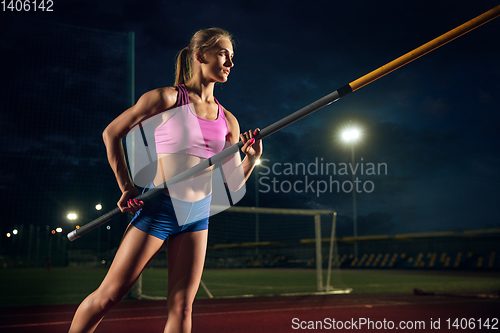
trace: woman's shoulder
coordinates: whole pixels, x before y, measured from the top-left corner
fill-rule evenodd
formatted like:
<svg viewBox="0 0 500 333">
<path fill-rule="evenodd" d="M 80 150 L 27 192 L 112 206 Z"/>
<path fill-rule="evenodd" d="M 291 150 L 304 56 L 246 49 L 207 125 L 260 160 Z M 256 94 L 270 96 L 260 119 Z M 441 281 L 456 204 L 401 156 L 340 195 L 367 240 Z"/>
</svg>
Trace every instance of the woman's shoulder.
<svg viewBox="0 0 500 333">
<path fill-rule="evenodd" d="M 162 104 L 164 109 L 167 109 L 175 105 L 177 101 L 177 96 L 178 92 L 176 87 L 163 87 L 161 88 L 154 89 L 144 93 L 141 97 L 141 99 L 149 104 Z"/>
<path fill-rule="evenodd" d="M 236 122 L 237 124 L 237 120 L 235 116 L 229 111 L 225 108 L 226 107 L 221 106 L 223 110 L 224 114 L 225 117 L 228 123 L 231 122 Z"/>
<path fill-rule="evenodd" d="M 232 133 L 236 135 L 237 137 L 239 134 L 239 124 L 235 116 L 229 111 L 223 107 L 222 106 L 226 120 L 226 121 L 228 128 L 229 133 Z"/>
<path fill-rule="evenodd" d="M 176 103 L 177 99 L 178 91 L 176 87 L 170 86 L 171 87 L 166 87 L 155 89 L 157 94 L 159 94 L 164 101 L 168 104 L 172 105 Z"/>
</svg>

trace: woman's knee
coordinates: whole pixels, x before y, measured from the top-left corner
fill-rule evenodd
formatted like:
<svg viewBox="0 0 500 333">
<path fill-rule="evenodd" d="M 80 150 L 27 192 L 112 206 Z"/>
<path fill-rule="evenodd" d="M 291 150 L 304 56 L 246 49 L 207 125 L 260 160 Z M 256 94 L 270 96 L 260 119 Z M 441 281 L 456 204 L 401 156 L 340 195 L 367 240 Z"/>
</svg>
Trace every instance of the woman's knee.
<svg viewBox="0 0 500 333">
<path fill-rule="evenodd" d="M 192 304 L 193 302 L 185 295 L 176 295 L 173 297 L 171 297 L 171 302 L 169 308 L 169 313 L 174 314 L 179 317 L 182 318 L 190 318 L 192 314 Z"/>
<path fill-rule="evenodd" d="M 95 291 L 92 295 L 93 296 L 91 300 L 93 306 L 98 308 L 101 311 L 107 312 L 108 311 L 122 300 L 122 299 L 126 294 L 126 292 L 122 291 L 118 288 L 104 288 L 100 287 L 99 289 Z"/>
</svg>

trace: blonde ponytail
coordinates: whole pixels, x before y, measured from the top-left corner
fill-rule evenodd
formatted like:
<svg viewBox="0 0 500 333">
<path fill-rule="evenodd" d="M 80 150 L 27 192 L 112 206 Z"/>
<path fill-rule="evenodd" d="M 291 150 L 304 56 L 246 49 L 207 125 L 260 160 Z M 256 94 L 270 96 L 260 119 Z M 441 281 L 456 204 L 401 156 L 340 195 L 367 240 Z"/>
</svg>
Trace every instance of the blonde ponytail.
<svg viewBox="0 0 500 333">
<path fill-rule="evenodd" d="M 178 55 L 176 65 L 175 82 L 174 84 L 175 86 L 186 83 L 190 79 L 192 75 L 191 62 L 189 48 L 185 47 Z"/>
</svg>

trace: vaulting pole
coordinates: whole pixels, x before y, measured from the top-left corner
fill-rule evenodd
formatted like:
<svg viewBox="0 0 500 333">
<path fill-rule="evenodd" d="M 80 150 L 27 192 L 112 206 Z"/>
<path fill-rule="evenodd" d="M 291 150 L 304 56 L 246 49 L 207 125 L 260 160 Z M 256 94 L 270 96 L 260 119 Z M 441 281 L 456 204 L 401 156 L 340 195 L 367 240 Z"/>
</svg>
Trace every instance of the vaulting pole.
<svg viewBox="0 0 500 333">
<path fill-rule="evenodd" d="M 258 140 L 262 139 L 276 132 L 298 120 L 334 102 L 344 96 L 363 87 L 389 73 L 430 52 L 472 30 L 486 23 L 500 15 L 500 5 L 444 34 L 365 75 L 284 118 L 263 129 L 254 139 Z M 208 159 L 189 169 L 175 176 L 163 184 L 135 198 L 144 202 L 163 191 L 167 187 L 190 177 L 236 153 L 244 144 L 240 141 Z M 121 214 L 119 207 L 103 215 L 97 219 L 71 232 L 67 235 L 68 239 L 72 241 Z"/>
</svg>

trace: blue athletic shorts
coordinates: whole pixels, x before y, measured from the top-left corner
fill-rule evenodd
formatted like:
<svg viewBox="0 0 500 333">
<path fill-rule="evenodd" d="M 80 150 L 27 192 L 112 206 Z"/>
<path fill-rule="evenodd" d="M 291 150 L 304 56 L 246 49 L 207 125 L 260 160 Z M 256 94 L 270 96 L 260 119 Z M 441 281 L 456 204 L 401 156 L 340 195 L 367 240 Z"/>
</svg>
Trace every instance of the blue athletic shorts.
<svg viewBox="0 0 500 333">
<path fill-rule="evenodd" d="M 158 238 L 164 240 L 181 232 L 193 232 L 208 229 L 211 198 L 211 194 L 204 198 L 198 201 L 192 202 L 182 200 L 172 197 L 165 193 L 160 193 L 147 202 L 142 209 L 137 211 L 130 223 L 138 229 Z M 150 188 L 145 188 L 143 193 L 147 192 Z"/>
</svg>

